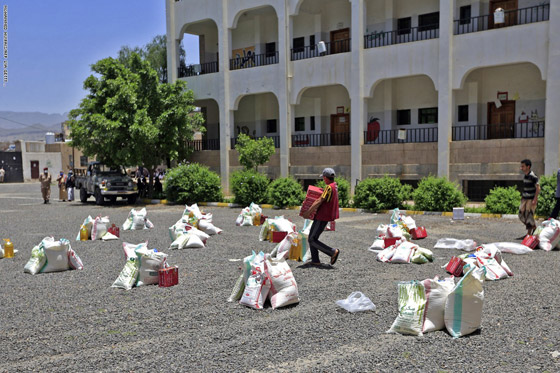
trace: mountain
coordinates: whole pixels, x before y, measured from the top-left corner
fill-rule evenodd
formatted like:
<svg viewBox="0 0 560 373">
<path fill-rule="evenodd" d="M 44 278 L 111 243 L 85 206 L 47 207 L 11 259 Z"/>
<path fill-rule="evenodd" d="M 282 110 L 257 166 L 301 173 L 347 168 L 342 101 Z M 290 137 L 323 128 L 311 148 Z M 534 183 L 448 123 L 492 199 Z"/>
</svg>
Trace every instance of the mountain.
<svg viewBox="0 0 560 373">
<path fill-rule="evenodd" d="M 0 111 L 0 141 L 10 141 L 19 139 L 26 140 L 44 140 L 46 132 L 61 132 L 61 124 L 67 120 L 68 113 L 60 114 L 50 114 L 38 112 L 22 112 Z"/>
</svg>

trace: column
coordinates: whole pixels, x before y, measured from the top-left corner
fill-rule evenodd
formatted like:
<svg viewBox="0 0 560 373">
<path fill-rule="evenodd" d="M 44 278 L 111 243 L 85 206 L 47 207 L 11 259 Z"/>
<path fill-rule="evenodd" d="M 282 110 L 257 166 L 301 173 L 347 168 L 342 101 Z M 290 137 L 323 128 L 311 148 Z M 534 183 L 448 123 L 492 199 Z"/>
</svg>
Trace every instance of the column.
<svg viewBox="0 0 560 373">
<path fill-rule="evenodd" d="M 220 172 L 222 188 L 224 194 L 229 194 L 229 178 L 230 160 L 231 138 L 231 127 L 234 121 L 234 113 L 231 109 L 230 97 L 229 62 L 231 39 L 231 31 L 228 27 L 227 20 L 228 11 L 227 0 L 222 0 L 222 16 L 221 24 L 218 24 L 219 52 L 219 73 L 221 76 L 222 85 L 219 100 L 219 121 L 220 151 Z"/>
<path fill-rule="evenodd" d="M 438 176 L 443 177 L 449 177 L 449 172 L 450 152 L 452 117 L 453 111 L 452 71 L 452 52 L 453 30 L 453 1 L 440 1 L 440 19 L 439 42 L 439 55 L 438 78 L 437 86 L 438 92 Z"/>
<path fill-rule="evenodd" d="M 166 0 L 166 19 L 167 45 L 167 66 L 168 82 L 172 83 L 176 81 L 178 77 L 178 45 L 177 36 L 175 34 L 175 0 Z"/>
<path fill-rule="evenodd" d="M 278 126 L 280 138 L 280 176 L 285 177 L 289 176 L 291 139 L 291 131 L 293 120 L 292 106 L 290 103 L 291 91 L 290 52 L 290 31 L 291 21 L 289 15 L 289 11 L 288 2 L 285 2 L 282 10 L 278 9 L 278 45 L 279 63 L 278 67 L 279 71 L 278 78 L 279 84 L 277 94 L 279 118 Z"/>
<path fill-rule="evenodd" d="M 548 40 L 549 41 L 548 68 L 546 79 L 546 97 L 544 151 L 544 174 L 547 175 L 555 174 L 559 166 L 559 162 L 560 150 L 559 146 L 560 142 L 560 128 L 558 124 L 560 120 L 560 89 L 560 2 L 556 1 L 550 1 L 549 33 Z"/>
</svg>

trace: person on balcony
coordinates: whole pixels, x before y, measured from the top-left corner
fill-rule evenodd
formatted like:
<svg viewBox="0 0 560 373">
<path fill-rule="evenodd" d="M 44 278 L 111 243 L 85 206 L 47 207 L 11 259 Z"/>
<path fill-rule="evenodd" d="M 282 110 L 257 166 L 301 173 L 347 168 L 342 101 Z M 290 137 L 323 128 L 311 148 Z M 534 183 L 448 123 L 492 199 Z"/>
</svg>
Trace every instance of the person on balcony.
<svg viewBox="0 0 560 373">
<path fill-rule="evenodd" d="M 524 173 L 523 184 L 523 189 L 520 207 L 518 216 L 522 223 L 525 224 L 527 231 L 527 235 L 532 235 L 536 228 L 534 216 L 540 191 L 540 187 L 539 180 L 535 173 L 531 170 L 532 162 L 528 159 L 524 159 L 521 162 L 520 170 Z"/>
<path fill-rule="evenodd" d="M 322 173 L 323 180 L 326 186 L 321 197 L 316 200 L 307 211 L 301 215 L 307 220 L 316 211 L 315 217 L 309 233 L 308 240 L 312 258 L 310 264 L 314 266 L 321 266 L 318 250 L 331 257 L 330 265 L 334 265 L 338 258 L 340 250 L 332 248 L 320 241 L 319 237 L 323 232 L 329 222 L 339 218 L 339 209 L 337 184 L 334 182 L 335 172 L 332 168 L 325 168 Z"/>
<path fill-rule="evenodd" d="M 557 174 L 557 185 L 555 193 L 555 197 L 556 201 L 555 205 L 549 217 L 550 220 L 550 218 L 557 219 L 558 215 L 560 211 L 560 169 L 558 169 Z"/>
</svg>

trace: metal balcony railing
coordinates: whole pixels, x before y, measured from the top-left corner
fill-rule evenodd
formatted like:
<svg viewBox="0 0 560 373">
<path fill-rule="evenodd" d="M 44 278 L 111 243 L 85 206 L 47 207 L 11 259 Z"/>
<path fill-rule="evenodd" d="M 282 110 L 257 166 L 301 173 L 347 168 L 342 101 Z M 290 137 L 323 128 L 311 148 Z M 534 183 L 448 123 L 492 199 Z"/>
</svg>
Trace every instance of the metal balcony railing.
<svg viewBox="0 0 560 373">
<path fill-rule="evenodd" d="M 364 47 L 365 49 L 391 45 L 418 41 L 439 38 L 439 25 L 426 25 L 418 27 L 413 27 L 405 29 L 390 31 L 375 32 L 364 36 Z"/>
<path fill-rule="evenodd" d="M 544 137 L 544 131 L 545 121 L 530 121 L 532 122 L 514 123 L 510 124 L 478 125 L 454 126 L 452 128 L 452 140 L 455 141 L 478 140 L 501 139 L 510 138 L 540 138 Z"/>
<path fill-rule="evenodd" d="M 220 150 L 220 140 L 218 139 L 203 139 L 201 140 L 192 140 L 187 142 L 187 146 L 195 151 L 210 150 Z"/>
<path fill-rule="evenodd" d="M 319 52 L 319 45 L 317 44 L 296 48 L 291 49 L 291 61 L 306 59 L 326 55 L 349 52 L 351 51 L 351 39 L 345 39 L 332 42 L 325 42 L 326 52 L 322 53 Z"/>
<path fill-rule="evenodd" d="M 463 19 L 454 20 L 454 35 L 483 31 L 490 29 L 507 27 L 538 22 L 549 20 L 550 12 L 550 4 L 542 4 L 542 5 L 505 11 L 504 14 L 504 23 L 496 24 L 494 22 L 494 14 L 480 16 Z"/>
<path fill-rule="evenodd" d="M 279 56 L 278 51 L 263 54 L 255 55 L 249 55 L 249 56 L 230 59 L 230 70 L 235 70 L 267 65 L 276 64 L 279 62 Z"/>
<path fill-rule="evenodd" d="M 438 127 L 433 127 L 431 128 L 403 129 L 399 129 L 372 131 L 364 131 L 364 144 L 382 144 L 405 143 L 413 143 L 438 142 Z"/>
<path fill-rule="evenodd" d="M 186 77 L 201 75 L 219 72 L 219 66 L 217 61 L 212 62 L 208 62 L 206 63 L 189 65 L 185 67 L 179 67 L 179 78 Z"/>
<path fill-rule="evenodd" d="M 275 148 L 279 148 L 280 146 L 280 136 L 264 136 L 260 137 L 251 137 L 256 140 L 263 138 L 269 138 L 273 139 Z M 236 144 L 237 144 L 237 138 L 231 138 L 231 149 L 234 149 Z"/>
<path fill-rule="evenodd" d="M 320 134 L 302 134 L 292 135 L 292 147 L 306 147 L 329 146 L 337 146 L 350 145 L 350 133 L 322 133 Z"/>
</svg>

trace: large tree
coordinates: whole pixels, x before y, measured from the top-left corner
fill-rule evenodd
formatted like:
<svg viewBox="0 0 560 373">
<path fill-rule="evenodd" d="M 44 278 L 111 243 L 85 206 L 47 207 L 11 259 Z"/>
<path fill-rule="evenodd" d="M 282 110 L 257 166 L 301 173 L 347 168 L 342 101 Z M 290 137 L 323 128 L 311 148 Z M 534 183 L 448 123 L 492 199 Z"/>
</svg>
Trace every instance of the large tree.
<svg viewBox="0 0 560 373">
<path fill-rule="evenodd" d="M 204 131 L 202 114 L 195 111 L 193 92 L 186 89 L 186 83 L 179 81 L 172 84 L 159 82 L 156 71 L 135 52 L 131 52 L 125 63 L 113 58 L 106 58 L 92 65 L 93 74 L 84 81 L 84 88 L 90 92 L 81 102 L 78 108 L 71 111 L 69 117 L 69 126 L 71 131 L 72 145 L 82 150 L 85 156 L 94 156 L 107 165 L 142 165 L 150 170 L 150 194 L 153 183 L 152 177 L 157 167 L 168 159 L 182 161 L 186 159 L 189 149 L 186 145 L 196 131 Z"/>
</svg>

